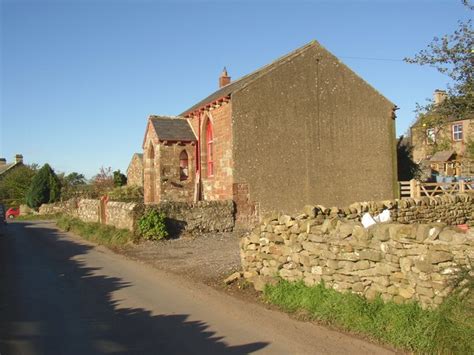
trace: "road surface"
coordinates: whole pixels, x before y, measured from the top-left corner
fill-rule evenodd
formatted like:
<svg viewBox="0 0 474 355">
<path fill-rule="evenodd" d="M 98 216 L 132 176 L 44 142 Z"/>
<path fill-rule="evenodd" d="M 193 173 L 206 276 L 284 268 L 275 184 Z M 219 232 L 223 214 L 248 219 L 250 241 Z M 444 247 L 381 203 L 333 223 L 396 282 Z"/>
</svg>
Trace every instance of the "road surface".
<svg viewBox="0 0 474 355">
<path fill-rule="evenodd" d="M 68 355 L 111 354 L 247 354 L 251 353 L 272 354 L 385 354 L 391 351 L 359 339 L 312 324 L 291 319 L 285 314 L 237 299 L 202 284 L 196 284 L 125 258 L 102 247 L 96 247 L 73 235 L 58 231 L 51 222 L 17 222 L 9 224 L 6 233 L 0 234 L 0 351 L 1 355 L 60 354 Z"/>
</svg>

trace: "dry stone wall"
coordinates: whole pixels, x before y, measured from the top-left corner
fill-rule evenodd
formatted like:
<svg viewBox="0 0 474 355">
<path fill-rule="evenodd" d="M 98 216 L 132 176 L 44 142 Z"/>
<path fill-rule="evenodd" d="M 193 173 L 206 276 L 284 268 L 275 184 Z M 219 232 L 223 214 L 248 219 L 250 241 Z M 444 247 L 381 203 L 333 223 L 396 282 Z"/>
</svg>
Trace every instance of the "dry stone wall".
<svg viewBox="0 0 474 355">
<path fill-rule="evenodd" d="M 136 223 L 138 216 L 139 204 L 135 203 L 129 203 L 110 201 L 106 204 L 105 211 L 105 224 L 113 226 L 117 228 L 123 229 L 127 229 L 133 231 L 136 229 Z"/>
<path fill-rule="evenodd" d="M 351 221 L 360 221 L 362 216 L 366 213 L 373 215 L 377 215 L 384 210 L 390 210 L 391 221 L 404 224 L 421 223 L 429 223 L 437 221 L 451 225 L 464 224 L 466 223 L 473 224 L 474 203 L 474 194 L 468 194 L 446 195 L 448 194 L 431 197 L 424 197 L 417 199 L 412 198 L 397 200 L 391 200 L 371 202 L 360 202 L 354 203 L 345 208 L 332 207 L 327 209 L 323 206 L 308 206 L 307 208 L 311 209 L 310 214 L 315 214 L 317 223 L 320 224 L 328 217 L 336 217 Z"/>
<path fill-rule="evenodd" d="M 69 199 L 71 200 L 66 201 L 49 204 L 42 204 L 39 208 L 39 214 L 46 215 L 57 214 L 61 213 L 74 214 L 78 207 L 78 200 L 74 199 Z M 24 206 L 25 211 L 32 211 L 26 206 Z M 24 215 L 29 213 L 25 212 Z"/>
<path fill-rule="evenodd" d="M 167 217 L 168 223 L 174 233 L 185 232 L 191 233 L 225 231 L 232 231 L 235 224 L 235 206 L 231 199 L 226 201 L 200 201 L 195 203 L 175 202 L 165 202 L 155 205 L 150 205 L 145 208 L 149 209 L 152 208 L 164 213 Z"/>
<path fill-rule="evenodd" d="M 273 282 L 277 276 L 290 281 L 301 281 L 310 286 L 321 282 L 341 292 L 353 292 L 372 299 L 379 293 L 384 300 L 392 300 L 399 303 L 416 301 L 426 307 L 438 306 L 451 290 L 450 282 L 460 268 L 469 266 L 469 260 L 474 260 L 474 233 L 472 228 L 467 231 L 435 221 L 439 219 L 451 222 L 472 220 L 472 200 L 461 196 L 453 199 L 452 203 L 424 204 L 417 201 L 413 206 L 409 203 L 396 210 L 398 214 L 395 219 L 411 224 L 389 223 L 379 223 L 367 229 L 355 218 L 366 209 L 371 210 L 370 206 L 362 207 L 360 212 L 342 215 L 334 209 L 327 210 L 321 206 L 306 206 L 304 213 L 294 216 L 276 214 L 269 216 L 240 242 L 242 264 L 245 277 L 259 289 L 266 283 Z M 428 223 L 417 223 L 417 219 Z M 448 215 L 442 215 L 441 210 Z"/>
<path fill-rule="evenodd" d="M 60 202 L 53 204 L 43 204 L 39 210 L 39 214 L 47 214 L 64 213 L 80 219 L 85 222 L 96 223 L 101 223 L 128 230 L 135 231 L 137 227 L 137 222 L 144 212 L 149 209 L 156 209 L 165 214 L 168 226 L 174 235 L 184 232 L 192 233 L 207 232 L 229 231 L 233 230 L 235 223 L 235 207 L 233 201 L 201 201 L 196 203 L 174 202 L 164 202 L 159 204 L 143 206 L 144 204 L 119 202 L 114 201 L 102 202 L 100 200 L 84 199 L 77 200 L 73 199 L 65 202 Z"/>
<path fill-rule="evenodd" d="M 100 201 L 91 199 L 79 199 L 77 206 L 77 211 L 72 214 L 84 222 L 95 223 L 100 223 Z"/>
</svg>

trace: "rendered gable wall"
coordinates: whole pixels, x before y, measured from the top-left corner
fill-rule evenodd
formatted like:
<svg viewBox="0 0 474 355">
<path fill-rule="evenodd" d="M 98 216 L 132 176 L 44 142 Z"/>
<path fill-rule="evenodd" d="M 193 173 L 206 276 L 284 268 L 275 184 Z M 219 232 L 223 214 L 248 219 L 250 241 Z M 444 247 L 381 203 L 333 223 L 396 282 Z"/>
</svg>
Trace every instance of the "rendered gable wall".
<svg viewBox="0 0 474 355">
<path fill-rule="evenodd" d="M 302 205 L 309 204 L 342 205 L 361 200 L 373 200 L 393 198 L 395 194 L 396 176 L 395 134 L 392 104 L 328 52 L 318 46 L 313 46 L 291 60 L 279 66 L 232 95 L 234 184 L 248 190 L 249 199 L 257 204 L 261 213 L 271 210 L 294 212 Z"/>
</svg>

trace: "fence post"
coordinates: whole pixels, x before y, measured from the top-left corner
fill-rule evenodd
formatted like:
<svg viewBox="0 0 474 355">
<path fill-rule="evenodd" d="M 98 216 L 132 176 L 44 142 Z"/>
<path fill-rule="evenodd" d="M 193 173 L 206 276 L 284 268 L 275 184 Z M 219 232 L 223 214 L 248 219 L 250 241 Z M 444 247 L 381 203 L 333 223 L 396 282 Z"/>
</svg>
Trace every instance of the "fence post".
<svg viewBox="0 0 474 355">
<path fill-rule="evenodd" d="M 465 193 L 465 187 L 464 180 L 459 180 L 459 193 Z"/>
<path fill-rule="evenodd" d="M 409 181 L 410 185 L 410 198 L 414 198 L 415 197 L 416 185 L 416 180 L 414 179 L 412 179 Z"/>
</svg>

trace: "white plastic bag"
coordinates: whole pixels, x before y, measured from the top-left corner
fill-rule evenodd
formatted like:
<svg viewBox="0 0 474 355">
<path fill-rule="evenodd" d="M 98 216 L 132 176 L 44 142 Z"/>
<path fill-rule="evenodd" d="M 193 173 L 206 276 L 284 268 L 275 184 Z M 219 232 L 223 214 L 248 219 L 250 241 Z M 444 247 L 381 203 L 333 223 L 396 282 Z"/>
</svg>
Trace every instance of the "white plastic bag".
<svg viewBox="0 0 474 355">
<path fill-rule="evenodd" d="M 366 213 L 362 216 L 361 221 L 361 222 L 364 227 L 364 228 L 368 228 L 373 225 L 377 223 L 376 222 L 372 216 L 368 213 Z"/>
</svg>

